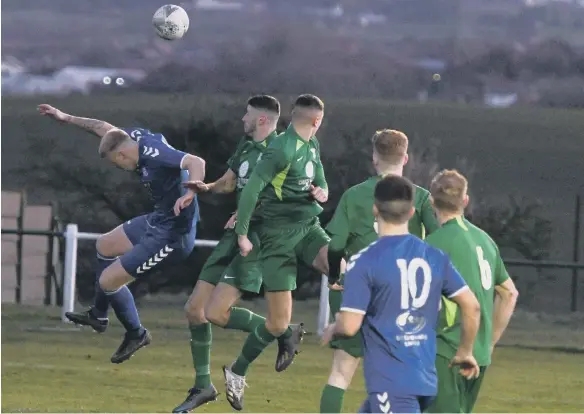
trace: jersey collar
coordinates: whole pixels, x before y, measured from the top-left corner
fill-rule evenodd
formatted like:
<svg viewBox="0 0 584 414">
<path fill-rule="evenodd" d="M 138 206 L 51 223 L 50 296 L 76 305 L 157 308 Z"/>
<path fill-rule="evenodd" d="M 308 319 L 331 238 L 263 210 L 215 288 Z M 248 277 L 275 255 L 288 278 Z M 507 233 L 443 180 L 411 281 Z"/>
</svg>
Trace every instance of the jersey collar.
<svg viewBox="0 0 584 414">
<path fill-rule="evenodd" d="M 453 225 L 460 225 L 464 227 L 465 227 L 465 222 L 466 220 L 463 214 L 459 216 L 455 217 L 442 224 L 442 227 Z"/>
<path fill-rule="evenodd" d="M 291 122 L 289 126 L 287 129 L 286 133 L 290 135 L 293 135 L 296 139 L 300 140 L 304 143 L 307 143 L 296 131 L 293 126 Z M 311 140 L 315 139 L 316 137 L 313 135 L 308 142 Z"/>
</svg>

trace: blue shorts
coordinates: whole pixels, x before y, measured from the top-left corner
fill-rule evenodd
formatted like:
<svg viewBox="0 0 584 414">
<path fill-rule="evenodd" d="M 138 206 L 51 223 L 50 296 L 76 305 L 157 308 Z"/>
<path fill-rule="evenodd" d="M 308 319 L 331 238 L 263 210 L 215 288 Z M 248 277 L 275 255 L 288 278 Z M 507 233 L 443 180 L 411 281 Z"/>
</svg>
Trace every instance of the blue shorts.
<svg viewBox="0 0 584 414">
<path fill-rule="evenodd" d="M 133 246 L 132 250 L 119 257 L 123 268 L 134 278 L 142 277 L 154 270 L 159 270 L 181 262 L 189 256 L 193 249 L 196 233 L 196 219 L 190 232 L 186 234 L 179 234 L 174 231 L 154 226 L 149 223 L 149 214 L 130 219 L 123 224 L 123 230 Z"/>
<path fill-rule="evenodd" d="M 381 413 L 385 414 L 392 413 L 421 413 L 430 405 L 434 397 L 424 396 L 396 396 L 392 395 L 387 392 L 382 393 L 370 393 L 368 397 L 361 406 L 358 413 Z"/>
</svg>

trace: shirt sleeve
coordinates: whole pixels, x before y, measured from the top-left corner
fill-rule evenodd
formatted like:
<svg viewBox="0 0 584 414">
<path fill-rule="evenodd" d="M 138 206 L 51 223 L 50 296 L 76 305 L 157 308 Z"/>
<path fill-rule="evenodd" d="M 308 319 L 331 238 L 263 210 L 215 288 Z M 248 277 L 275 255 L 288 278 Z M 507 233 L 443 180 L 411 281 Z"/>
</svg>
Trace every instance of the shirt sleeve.
<svg viewBox="0 0 584 414">
<path fill-rule="evenodd" d="M 175 149 L 165 143 L 153 140 L 147 140 L 145 141 L 140 141 L 140 158 L 151 164 L 155 164 L 171 168 L 182 169 L 182 163 L 184 158 L 189 154 Z"/>
<path fill-rule="evenodd" d="M 227 165 L 230 170 L 237 173 L 237 170 L 240 164 L 239 159 L 240 158 L 242 149 L 245 143 L 245 138 L 243 138 L 238 144 L 236 149 L 234 153 L 232 155 L 227 162 Z"/>
<path fill-rule="evenodd" d="M 245 235 L 248 233 L 250 220 L 255 209 L 261 191 L 267 186 L 268 182 L 264 181 L 254 170 L 251 175 L 248 181 L 242 190 L 238 204 L 237 215 L 237 220 L 235 230 L 236 234 L 241 235 Z"/>
<path fill-rule="evenodd" d="M 323 166 L 322 162 L 319 157 L 316 167 L 315 176 L 315 177 L 313 181 L 313 185 L 317 187 L 319 187 L 323 189 L 328 190 L 328 185 L 326 180 Z"/>
<path fill-rule="evenodd" d="M 453 265 L 451 261 L 445 257 L 445 261 L 443 279 L 442 294 L 448 298 L 452 298 L 469 288 L 463 278 Z"/>
<path fill-rule="evenodd" d="M 499 250 L 497 248 L 497 262 L 495 266 L 495 272 L 494 277 L 495 285 L 499 285 L 503 284 L 506 280 L 510 278 L 504 263 L 501 257 Z"/>
<path fill-rule="evenodd" d="M 360 257 L 349 261 L 345 278 L 342 304 L 340 310 L 343 311 L 357 313 L 365 315 L 368 309 L 371 298 L 372 285 L 367 262 L 361 255 Z"/>
<path fill-rule="evenodd" d="M 424 226 L 426 235 L 430 234 L 435 231 L 439 228 L 439 224 L 431 204 L 429 196 L 428 195 L 422 204 L 421 211 L 421 216 L 422 222 Z"/>
</svg>

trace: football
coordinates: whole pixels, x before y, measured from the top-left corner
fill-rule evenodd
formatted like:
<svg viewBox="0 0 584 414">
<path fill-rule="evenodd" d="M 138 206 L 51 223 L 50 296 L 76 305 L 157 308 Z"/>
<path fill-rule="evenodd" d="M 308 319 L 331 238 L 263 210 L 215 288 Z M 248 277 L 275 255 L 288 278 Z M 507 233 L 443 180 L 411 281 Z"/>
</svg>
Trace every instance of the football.
<svg viewBox="0 0 584 414">
<path fill-rule="evenodd" d="M 152 21 L 156 32 L 158 36 L 166 40 L 174 40 L 182 38 L 189 28 L 189 17 L 185 10 L 181 7 L 176 5 L 169 4 L 161 7 L 155 12 Z"/>
</svg>

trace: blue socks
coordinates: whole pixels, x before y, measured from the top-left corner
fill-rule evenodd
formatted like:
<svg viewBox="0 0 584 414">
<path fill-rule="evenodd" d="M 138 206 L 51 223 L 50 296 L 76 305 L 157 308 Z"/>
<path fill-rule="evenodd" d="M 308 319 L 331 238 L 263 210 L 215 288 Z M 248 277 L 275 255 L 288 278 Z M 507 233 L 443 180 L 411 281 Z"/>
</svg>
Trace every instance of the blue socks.
<svg viewBox="0 0 584 414">
<path fill-rule="evenodd" d="M 108 312 L 110 304 L 107 295 L 103 291 L 99 285 L 99 279 L 103 271 L 112 263 L 118 258 L 116 257 L 106 257 L 99 254 L 99 251 L 97 254 L 96 275 L 95 296 L 94 301 L 94 305 L 91 312 L 96 318 L 101 319 L 108 319 Z"/>
<path fill-rule="evenodd" d="M 91 311 L 94 316 L 99 319 L 107 319 L 109 307 L 111 305 L 118 319 L 132 337 L 139 337 L 144 333 L 144 329 L 141 324 L 133 296 L 128 287 L 124 286 L 114 292 L 104 292 L 99 285 L 99 279 L 104 269 L 115 261 L 118 257 L 106 257 L 97 253 L 96 278 L 96 290 L 94 304 Z"/>
<path fill-rule="evenodd" d="M 141 324 L 135 302 L 132 294 L 127 286 L 123 286 L 123 287 L 114 292 L 105 292 L 114 311 L 118 319 L 122 324 L 130 336 L 135 337 L 140 337 L 145 331 Z"/>
</svg>

